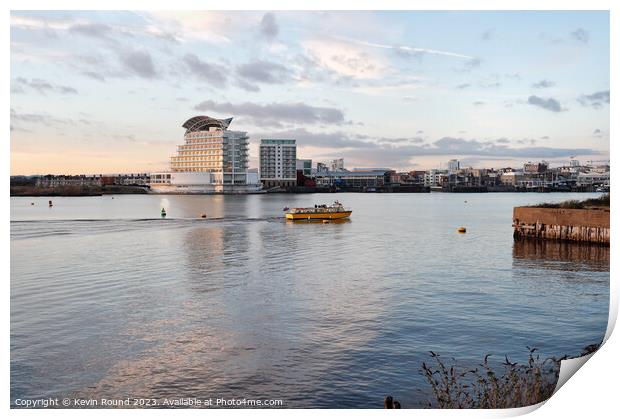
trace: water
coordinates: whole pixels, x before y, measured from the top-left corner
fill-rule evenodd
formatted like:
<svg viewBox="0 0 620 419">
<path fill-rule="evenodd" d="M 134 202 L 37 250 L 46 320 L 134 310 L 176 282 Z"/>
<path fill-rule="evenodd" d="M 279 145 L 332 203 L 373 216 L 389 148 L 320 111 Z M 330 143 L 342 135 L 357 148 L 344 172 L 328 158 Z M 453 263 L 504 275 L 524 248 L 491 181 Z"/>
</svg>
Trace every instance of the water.
<svg viewBox="0 0 620 419">
<path fill-rule="evenodd" d="M 48 209 L 47 198 L 11 198 L 11 403 L 17 398 L 59 397 L 238 398 L 282 399 L 285 407 L 382 407 L 383 396 L 390 393 L 406 407 L 415 407 L 429 400 L 428 387 L 418 370 L 430 351 L 457 358 L 462 365 L 475 365 L 488 353 L 523 361 L 527 356 L 526 345 L 537 347 L 544 356 L 578 355 L 585 346 L 602 341 L 606 329 L 609 298 L 609 248 L 563 244 L 523 245 L 512 243 L 512 206 L 548 201 L 589 198 L 597 194 L 346 194 L 334 195 L 163 196 L 139 195 L 52 198 L 54 206 Z M 293 223 L 282 220 L 282 208 L 332 202 L 335 197 L 354 210 L 350 223 Z M 158 217 L 162 207 L 167 208 L 167 219 Z M 467 226 L 467 234 L 457 234 L 458 226 Z"/>
</svg>

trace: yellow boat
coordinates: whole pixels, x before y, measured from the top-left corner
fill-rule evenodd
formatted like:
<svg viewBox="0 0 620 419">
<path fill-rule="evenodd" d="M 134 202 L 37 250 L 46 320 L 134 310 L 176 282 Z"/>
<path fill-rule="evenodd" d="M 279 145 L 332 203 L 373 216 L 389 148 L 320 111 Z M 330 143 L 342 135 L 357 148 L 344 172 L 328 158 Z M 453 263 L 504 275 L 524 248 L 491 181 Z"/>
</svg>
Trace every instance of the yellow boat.
<svg viewBox="0 0 620 419">
<path fill-rule="evenodd" d="M 324 205 L 315 205 L 315 207 L 299 208 L 293 208 L 286 212 L 285 216 L 287 220 L 331 220 L 348 218 L 353 211 L 347 208 L 337 201 L 330 206 Z"/>
</svg>

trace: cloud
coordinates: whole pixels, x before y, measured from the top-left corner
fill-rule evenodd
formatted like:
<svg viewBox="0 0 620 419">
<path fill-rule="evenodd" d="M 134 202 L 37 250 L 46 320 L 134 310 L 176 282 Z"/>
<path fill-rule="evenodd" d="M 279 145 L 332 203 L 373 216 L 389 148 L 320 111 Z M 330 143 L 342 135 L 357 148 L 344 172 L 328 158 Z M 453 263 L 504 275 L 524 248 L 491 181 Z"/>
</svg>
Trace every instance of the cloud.
<svg viewBox="0 0 620 419">
<path fill-rule="evenodd" d="M 56 92 L 62 94 L 78 94 L 78 91 L 74 88 L 69 86 L 63 85 L 56 85 L 42 79 L 27 79 L 22 77 L 18 77 L 12 81 L 17 84 L 12 91 L 12 93 L 21 93 L 25 92 L 23 86 L 29 87 L 39 93 L 39 94 L 46 95 L 47 92 Z"/>
<path fill-rule="evenodd" d="M 303 128 L 298 129 L 279 131 L 275 133 L 270 133 L 260 134 L 254 137 L 263 137 L 292 138 L 296 139 L 298 146 L 305 147 L 337 148 L 338 149 L 356 147 L 375 147 L 376 144 L 352 138 L 350 134 L 340 131 L 328 133 L 322 132 L 318 133 L 310 132 Z"/>
<path fill-rule="evenodd" d="M 111 27 L 105 24 L 97 23 L 85 23 L 81 24 L 76 24 L 69 27 L 69 31 L 78 34 L 85 36 L 97 38 L 106 38 L 111 31 Z"/>
<path fill-rule="evenodd" d="M 343 37 L 337 37 L 337 39 L 357 44 L 363 46 L 384 49 L 389 49 L 396 50 L 400 52 L 419 53 L 424 54 L 439 55 L 470 60 L 478 60 L 474 57 L 467 55 L 448 51 L 426 48 L 417 47 L 402 45 L 393 45 L 376 43 L 364 41 Z"/>
<path fill-rule="evenodd" d="M 472 57 L 470 57 L 464 62 L 462 66 L 453 68 L 453 71 L 462 73 L 466 73 L 470 72 L 475 69 L 480 67 L 482 60 L 478 58 Z"/>
<path fill-rule="evenodd" d="M 42 19 L 35 16 L 28 16 L 17 14 L 13 11 L 10 16 L 10 27 L 32 30 L 43 30 L 46 35 L 52 35 L 53 37 L 57 37 L 56 31 L 61 30 L 66 30 L 73 24 L 72 20 L 59 18 L 48 18 Z"/>
<path fill-rule="evenodd" d="M 610 90 L 600 91 L 593 93 L 589 95 L 583 95 L 578 98 L 579 103 L 580 103 L 584 106 L 590 106 L 596 109 L 601 108 L 605 104 L 610 104 Z"/>
<path fill-rule="evenodd" d="M 545 79 L 544 79 L 532 84 L 532 87 L 535 88 L 541 89 L 544 88 L 549 88 L 555 86 L 555 82 Z"/>
<path fill-rule="evenodd" d="M 182 11 L 160 10 L 160 11 L 139 12 L 154 28 L 162 33 L 173 34 L 176 42 L 201 41 L 208 42 L 217 45 L 223 45 L 232 43 L 231 34 L 247 32 L 248 20 L 241 18 L 233 18 L 235 15 L 225 11 L 202 11 L 188 10 Z"/>
<path fill-rule="evenodd" d="M 151 79 L 157 76 L 152 58 L 148 52 L 136 50 L 134 51 L 120 52 L 119 55 L 122 63 L 127 71 L 142 78 Z"/>
<path fill-rule="evenodd" d="M 404 93 L 412 89 L 418 89 L 423 86 L 421 80 L 416 78 L 400 78 L 394 77 L 387 80 L 362 80 L 353 82 L 352 91 L 370 95 L 383 95 L 387 93 L 394 92 L 398 94 Z"/>
<path fill-rule="evenodd" d="M 18 78 L 17 81 L 32 88 L 41 94 L 45 94 L 46 91 L 51 91 L 55 88 L 48 82 L 44 80 L 40 79 L 33 79 L 29 81 L 23 78 Z"/>
<path fill-rule="evenodd" d="M 291 138 L 295 138 L 299 147 L 314 147 L 334 149 L 338 149 L 339 155 L 365 161 L 377 165 L 404 167 L 410 164 L 411 159 L 420 156 L 465 156 L 507 158 L 545 158 L 564 157 L 572 155 L 587 155 L 598 154 L 595 150 L 583 148 L 574 149 L 570 148 L 532 147 L 512 147 L 508 145 L 511 141 L 506 138 L 500 138 L 492 142 L 450 137 L 443 137 L 430 144 L 422 144 L 424 140 L 420 137 L 406 138 L 374 138 L 363 136 L 357 136 L 342 132 L 324 133 L 315 133 L 309 132 L 304 129 L 292 130 L 272 133 L 273 136 Z"/>
<path fill-rule="evenodd" d="M 269 39 L 273 39 L 277 36 L 279 31 L 279 27 L 276 21 L 275 15 L 270 12 L 264 14 L 261 20 L 260 25 L 260 31 L 263 36 Z"/>
<path fill-rule="evenodd" d="M 226 86 L 227 78 L 225 70 L 222 66 L 215 64 L 211 64 L 203 61 L 194 54 L 186 54 L 183 59 L 183 61 L 186 65 L 191 73 L 198 78 L 209 83 L 214 86 L 219 87 Z"/>
<path fill-rule="evenodd" d="M 57 38 L 59 32 L 67 32 L 87 37 L 95 38 L 115 43 L 118 41 L 114 39 L 113 35 L 118 34 L 129 36 L 145 36 L 163 40 L 167 42 L 179 42 L 171 32 L 161 28 L 160 22 L 150 23 L 154 19 L 149 19 L 148 15 L 137 12 L 147 21 L 139 25 L 130 26 L 118 24 L 112 25 L 96 22 L 89 21 L 82 16 L 78 17 L 68 17 L 48 16 L 44 18 L 32 15 L 26 16 L 11 13 L 11 26 L 31 30 L 43 30 L 47 39 L 51 37 Z"/>
<path fill-rule="evenodd" d="M 260 91 L 260 87 L 254 84 L 249 83 L 246 81 L 242 79 L 237 79 L 235 82 L 236 86 L 246 91 L 251 92 L 258 92 Z"/>
<path fill-rule="evenodd" d="M 17 125 L 16 130 L 21 124 L 30 125 L 34 124 L 37 125 L 42 125 L 48 127 L 59 125 L 70 125 L 74 126 L 83 122 L 73 120 L 68 118 L 60 118 L 44 113 L 21 113 L 12 108 L 10 110 L 10 117 L 11 125 Z"/>
<path fill-rule="evenodd" d="M 500 74 L 494 73 L 488 76 L 484 77 L 481 81 L 478 82 L 478 86 L 482 88 L 498 88 L 502 86 L 502 82 L 501 84 L 500 79 L 501 78 Z"/>
<path fill-rule="evenodd" d="M 589 42 L 589 32 L 582 28 L 579 28 L 574 31 L 570 33 L 570 36 L 573 40 L 586 44 Z"/>
<path fill-rule="evenodd" d="M 590 149 L 580 149 L 537 147 L 532 146 L 526 147 L 513 147 L 503 144 L 504 139 L 500 139 L 498 143 L 485 142 L 474 139 L 469 140 L 451 137 L 443 137 L 431 144 L 418 145 L 414 144 L 397 145 L 377 144 L 367 143 L 366 147 L 355 147 L 351 149 L 338 150 L 339 154 L 345 158 L 362 160 L 375 165 L 382 165 L 390 167 L 406 167 L 411 165 L 411 159 L 422 156 L 450 156 L 496 158 L 523 158 L 534 159 L 567 157 L 571 155 L 590 155 L 597 154 L 597 151 Z"/>
<path fill-rule="evenodd" d="M 276 84 L 285 83 L 290 77 L 290 71 L 285 67 L 279 64 L 261 60 L 257 60 L 238 66 L 237 69 L 237 74 L 245 79 L 250 81 L 271 84 Z"/>
<path fill-rule="evenodd" d="M 59 86 L 58 88 L 61 93 L 66 94 L 78 94 L 78 92 L 75 88 L 68 86 Z"/>
<path fill-rule="evenodd" d="M 596 154 L 595 150 L 587 149 L 553 148 L 549 147 L 527 147 L 517 148 L 484 142 L 475 139 L 469 140 L 460 138 L 444 137 L 433 143 L 433 147 L 426 150 L 427 155 L 441 153 L 455 155 L 471 155 L 495 157 L 533 157 L 544 158 L 559 157 L 580 154 Z"/>
<path fill-rule="evenodd" d="M 560 112 L 564 110 L 561 105 L 557 100 L 553 98 L 549 98 L 545 99 L 534 95 L 528 96 L 528 103 L 532 105 L 537 106 L 550 111 L 555 112 Z"/>
<path fill-rule="evenodd" d="M 373 55 L 355 43 L 330 40 L 323 40 L 316 39 L 303 42 L 303 47 L 310 56 L 312 62 L 324 69 L 339 76 L 355 79 L 366 79 L 379 78 L 385 75 L 387 67 L 379 57 Z"/>
<path fill-rule="evenodd" d="M 343 112 L 335 108 L 309 106 L 303 103 L 280 103 L 260 104 L 247 102 L 238 104 L 226 103 L 218 103 L 211 100 L 207 100 L 200 103 L 193 108 L 200 111 L 213 111 L 230 115 L 237 115 L 250 118 L 256 126 L 282 126 L 282 123 L 291 123 L 314 124 L 320 123 L 327 124 L 345 124 Z"/>
<path fill-rule="evenodd" d="M 489 29 L 482 33 L 481 38 L 483 41 L 487 41 L 491 40 L 494 36 L 495 32 L 495 29 Z"/>
<path fill-rule="evenodd" d="M 521 76 L 519 72 L 515 72 L 517 73 L 508 73 L 504 74 L 504 77 L 515 81 L 519 81 L 521 80 Z"/>
<path fill-rule="evenodd" d="M 86 71 L 82 72 L 82 74 L 90 78 L 103 82 L 105 82 L 106 79 L 105 78 L 102 74 L 92 71 Z"/>
</svg>

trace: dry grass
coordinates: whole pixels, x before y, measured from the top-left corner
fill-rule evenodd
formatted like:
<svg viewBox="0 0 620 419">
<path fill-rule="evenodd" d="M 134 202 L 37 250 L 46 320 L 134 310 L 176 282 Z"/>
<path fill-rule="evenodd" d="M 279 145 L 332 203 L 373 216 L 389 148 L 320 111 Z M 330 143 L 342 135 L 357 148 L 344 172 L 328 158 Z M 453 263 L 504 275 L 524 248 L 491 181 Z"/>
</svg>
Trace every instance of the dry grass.
<svg viewBox="0 0 620 419">
<path fill-rule="evenodd" d="M 431 366 L 423 362 L 421 372 L 432 388 L 434 400 L 428 403 L 428 407 L 437 408 L 510 408 L 527 406 L 539 403 L 551 397 L 555 389 L 559 373 L 560 361 L 568 357 L 557 358 L 553 357 L 543 359 L 536 353 L 537 349 L 528 347 L 529 353 L 527 364 L 512 363 L 506 356 L 499 373 L 492 368 L 489 363 L 490 355 L 485 356 L 484 361 L 474 369 L 460 368 L 452 357 L 448 363 L 437 354 L 431 351 Z M 582 354 L 590 353 L 597 349 L 599 345 L 589 345 Z"/>
<path fill-rule="evenodd" d="M 610 194 L 605 194 L 601 196 L 602 197 L 578 201 L 580 200 L 570 200 L 559 203 L 543 203 L 532 206 L 539 208 L 551 208 L 574 209 L 583 209 L 593 207 L 610 207 Z"/>
</svg>

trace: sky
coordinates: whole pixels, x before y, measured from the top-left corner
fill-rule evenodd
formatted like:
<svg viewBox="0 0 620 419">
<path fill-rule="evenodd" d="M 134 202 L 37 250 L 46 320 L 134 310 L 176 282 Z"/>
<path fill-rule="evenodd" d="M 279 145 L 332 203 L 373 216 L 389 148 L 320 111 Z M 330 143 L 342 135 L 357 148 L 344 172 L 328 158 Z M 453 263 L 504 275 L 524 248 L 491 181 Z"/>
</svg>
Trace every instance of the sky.
<svg viewBox="0 0 620 419">
<path fill-rule="evenodd" d="M 260 138 L 295 138 L 298 158 L 311 158 L 314 163 L 344 157 L 346 167 L 386 167 L 398 170 L 423 170 L 446 167 L 448 159 L 459 158 L 462 167 L 521 167 L 523 162 L 545 160 L 556 166 L 575 158 L 583 162 L 609 160 L 609 13 L 604 11 L 456 12 L 447 11 L 235 12 L 186 11 L 128 12 L 15 11 L 11 13 L 11 174 L 85 174 L 166 171 L 178 145 L 183 143 L 183 123 L 192 116 L 234 117 L 230 130 L 247 131 L 250 138 L 250 167 L 256 167 Z"/>
</svg>

